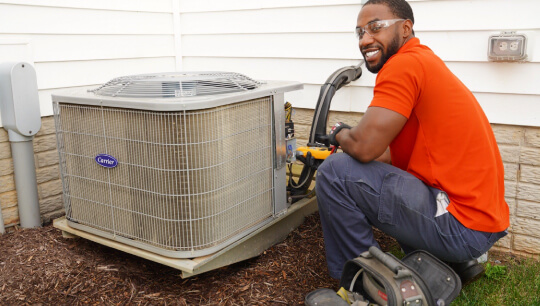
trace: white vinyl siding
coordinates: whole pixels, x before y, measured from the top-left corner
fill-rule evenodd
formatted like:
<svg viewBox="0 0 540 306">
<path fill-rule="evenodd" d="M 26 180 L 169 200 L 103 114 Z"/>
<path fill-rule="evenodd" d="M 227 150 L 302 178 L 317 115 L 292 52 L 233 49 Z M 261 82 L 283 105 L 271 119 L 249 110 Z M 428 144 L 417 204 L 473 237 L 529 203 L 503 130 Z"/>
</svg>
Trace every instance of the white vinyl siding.
<svg viewBox="0 0 540 306">
<path fill-rule="evenodd" d="M 12 1 L 0 1 L 0 61 L 26 61 L 34 65 L 37 75 L 41 113 L 42 117 L 52 115 L 51 93 L 61 89 L 77 87 L 95 87 L 115 77 L 125 75 L 176 70 L 176 53 L 173 1 L 169 0 L 108 1 L 56 0 L 14 0 Z"/>
<path fill-rule="evenodd" d="M 286 97 L 295 107 L 314 108 L 320 87 L 332 72 L 343 66 L 356 64 L 361 57 L 353 32 L 360 7 L 359 1 L 306 1 L 302 0 L 280 1 L 227 1 L 209 0 L 203 1 L 181 0 L 182 56 L 184 70 L 228 70 L 237 71 L 259 79 L 279 79 L 300 81 L 306 85 L 304 91 L 288 93 Z M 444 60 L 447 65 L 474 93 L 492 123 L 535 126 L 540 126 L 540 20 L 536 16 L 540 9 L 540 2 L 533 0 L 471 0 L 426 0 L 422 1 L 409 1 L 415 14 L 415 31 L 418 38 Z M 496 63 L 487 61 L 488 36 L 508 30 L 516 31 L 528 35 L 528 63 Z M 371 100 L 375 76 L 366 70 L 360 80 L 338 92 L 332 103 L 332 110 L 363 112 Z"/>
</svg>

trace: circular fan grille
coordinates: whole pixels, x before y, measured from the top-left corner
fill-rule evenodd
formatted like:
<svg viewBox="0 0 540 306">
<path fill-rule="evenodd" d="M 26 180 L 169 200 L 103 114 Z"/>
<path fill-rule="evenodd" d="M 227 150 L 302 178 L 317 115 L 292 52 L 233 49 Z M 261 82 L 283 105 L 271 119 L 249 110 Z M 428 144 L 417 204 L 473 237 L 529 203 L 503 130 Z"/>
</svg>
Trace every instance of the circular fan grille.
<svg viewBox="0 0 540 306">
<path fill-rule="evenodd" d="M 149 74 L 126 76 L 116 78 L 95 89 L 89 91 L 98 95 L 118 97 L 132 97 L 165 98 L 190 97 L 194 96 L 218 94 L 245 91 L 257 88 L 263 83 L 254 80 L 242 74 L 230 72 L 170 72 L 172 73 Z"/>
</svg>

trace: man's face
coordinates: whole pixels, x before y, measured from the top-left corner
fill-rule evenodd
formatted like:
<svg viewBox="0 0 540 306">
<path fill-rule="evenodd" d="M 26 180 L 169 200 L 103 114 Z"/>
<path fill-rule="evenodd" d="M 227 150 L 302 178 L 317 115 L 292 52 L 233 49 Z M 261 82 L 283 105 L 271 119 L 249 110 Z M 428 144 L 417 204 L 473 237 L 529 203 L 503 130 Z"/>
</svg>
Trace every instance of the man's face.
<svg viewBox="0 0 540 306">
<path fill-rule="evenodd" d="M 364 34 L 362 39 L 359 40 L 359 48 L 366 62 L 366 66 L 369 71 L 376 74 L 383 66 L 390 57 L 396 53 L 402 45 L 404 41 L 400 25 L 404 22 L 400 21 L 382 30 L 373 36 L 367 33 Z M 392 14 L 387 6 L 382 4 L 371 4 L 363 7 L 358 16 L 357 23 L 357 27 L 363 27 L 373 21 L 382 20 L 397 19 L 399 18 Z"/>
</svg>

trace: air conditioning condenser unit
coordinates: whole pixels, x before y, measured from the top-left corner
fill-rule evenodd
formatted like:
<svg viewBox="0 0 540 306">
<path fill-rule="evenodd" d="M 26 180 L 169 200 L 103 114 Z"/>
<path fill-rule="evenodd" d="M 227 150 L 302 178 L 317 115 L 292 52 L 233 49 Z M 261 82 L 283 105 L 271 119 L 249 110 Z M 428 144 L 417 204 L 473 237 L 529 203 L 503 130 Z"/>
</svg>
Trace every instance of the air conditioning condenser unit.
<svg viewBox="0 0 540 306">
<path fill-rule="evenodd" d="M 131 76 L 117 78 L 92 91 L 71 90 L 52 95 L 66 219 L 70 227 L 154 253 L 173 258 L 191 258 L 211 254 L 226 247 L 285 213 L 289 205 L 286 196 L 284 112 L 284 92 L 303 88 L 300 83 L 280 81 L 258 82 L 237 73 L 206 72 L 180 72 Z"/>
</svg>

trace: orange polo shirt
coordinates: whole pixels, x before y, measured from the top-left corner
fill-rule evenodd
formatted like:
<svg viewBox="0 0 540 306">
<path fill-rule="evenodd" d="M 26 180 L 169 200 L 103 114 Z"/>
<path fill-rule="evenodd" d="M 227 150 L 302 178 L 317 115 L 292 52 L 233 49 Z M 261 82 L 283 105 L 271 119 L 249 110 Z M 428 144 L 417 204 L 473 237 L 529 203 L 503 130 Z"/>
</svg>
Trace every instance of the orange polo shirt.
<svg viewBox="0 0 540 306">
<path fill-rule="evenodd" d="M 390 145 L 391 156 L 393 165 L 412 174 L 428 185 L 445 191 L 451 200 L 447 210 L 466 227 L 485 232 L 498 232 L 506 229 L 509 225 L 509 209 L 504 197 L 504 172 L 503 165 L 495 138 L 488 120 L 476 99 L 470 91 L 427 46 L 421 45 L 418 38 L 412 38 L 398 52 L 388 60 L 377 75 L 373 101 L 370 106 L 383 107 L 399 113 L 409 119 L 400 133 Z"/>
</svg>

